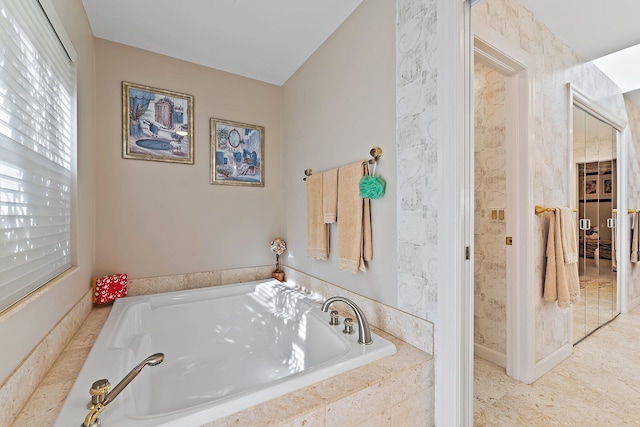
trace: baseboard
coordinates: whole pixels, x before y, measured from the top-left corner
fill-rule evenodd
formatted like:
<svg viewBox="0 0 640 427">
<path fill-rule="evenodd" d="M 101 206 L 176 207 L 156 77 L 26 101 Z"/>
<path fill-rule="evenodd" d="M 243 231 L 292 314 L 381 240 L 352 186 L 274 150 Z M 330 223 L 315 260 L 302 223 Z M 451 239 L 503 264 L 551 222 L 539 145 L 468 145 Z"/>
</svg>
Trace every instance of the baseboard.
<svg viewBox="0 0 640 427">
<path fill-rule="evenodd" d="M 556 350 L 535 364 L 534 377 L 532 382 L 536 380 L 548 372 L 572 354 L 573 348 L 572 344 L 567 343 Z"/>
<path fill-rule="evenodd" d="M 493 363 L 506 369 L 507 361 L 506 354 L 499 352 L 484 346 L 480 344 L 474 343 L 474 355 L 488 361 Z"/>
</svg>

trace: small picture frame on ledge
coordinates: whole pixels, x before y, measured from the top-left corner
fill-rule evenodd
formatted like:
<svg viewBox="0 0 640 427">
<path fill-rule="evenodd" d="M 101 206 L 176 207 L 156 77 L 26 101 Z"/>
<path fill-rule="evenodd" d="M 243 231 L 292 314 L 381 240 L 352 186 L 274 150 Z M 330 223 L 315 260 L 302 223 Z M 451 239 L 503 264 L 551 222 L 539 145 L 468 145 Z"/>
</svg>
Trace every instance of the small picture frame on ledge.
<svg viewBox="0 0 640 427">
<path fill-rule="evenodd" d="M 211 161 L 210 180 L 211 184 L 264 187 L 265 167 L 264 163 L 265 127 L 220 119 L 210 118 L 210 141 Z"/>
<path fill-rule="evenodd" d="M 127 82 L 122 83 L 122 108 L 123 158 L 176 163 L 194 164 L 193 110 L 194 96 Z"/>
</svg>

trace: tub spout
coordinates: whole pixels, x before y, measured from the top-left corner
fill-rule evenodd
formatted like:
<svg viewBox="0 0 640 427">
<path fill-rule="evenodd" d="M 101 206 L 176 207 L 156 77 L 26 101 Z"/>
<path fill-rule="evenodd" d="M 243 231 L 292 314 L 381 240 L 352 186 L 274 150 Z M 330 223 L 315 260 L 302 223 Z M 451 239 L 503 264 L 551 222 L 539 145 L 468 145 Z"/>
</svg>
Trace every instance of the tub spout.
<svg viewBox="0 0 640 427">
<path fill-rule="evenodd" d="M 153 366 L 160 364 L 164 359 L 164 353 L 156 353 L 145 359 L 137 365 L 109 392 L 110 385 L 108 380 L 104 379 L 94 382 L 90 391 L 92 398 L 93 407 L 86 417 L 82 427 L 97 427 L 101 425 L 98 417 L 107 405 L 112 402 L 141 371 L 146 365 Z"/>
<path fill-rule="evenodd" d="M 357 320 L 359 336 L 358 343 L 364 345 L 368 345 L 373 342 L 371 336 L 370 327 L 366 318 L 364 314 L 360 308 L 352 301 L 346 298 L 338 296 L 336 296 L 328 299 L 323 303 L 321 309 L 323 312 L 327 312 L 331 304 L 335 302 L 342 302 L 346 304 L 351 307 L 355 314 Z"/>
</svg>

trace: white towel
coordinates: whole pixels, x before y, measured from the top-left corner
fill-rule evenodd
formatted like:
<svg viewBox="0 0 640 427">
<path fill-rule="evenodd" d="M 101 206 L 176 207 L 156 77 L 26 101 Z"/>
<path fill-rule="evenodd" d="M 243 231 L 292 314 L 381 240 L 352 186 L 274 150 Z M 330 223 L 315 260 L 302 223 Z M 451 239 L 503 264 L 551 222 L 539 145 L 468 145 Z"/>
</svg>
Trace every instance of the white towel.
<svg viewBox="0 0 640 427">
<path fill-rule="evenodd" d="M 639 224 L 640 226 L 639 216 L 640 216 L 638 212 L 636 212 L 633 217 L 632 224 L 633 229 L 632 233 L 631 250 L 631 262 L 636 263 L 639 261 L 639 254 L 638 256 L 640 242 L 639 235 Z"/>
</svg>

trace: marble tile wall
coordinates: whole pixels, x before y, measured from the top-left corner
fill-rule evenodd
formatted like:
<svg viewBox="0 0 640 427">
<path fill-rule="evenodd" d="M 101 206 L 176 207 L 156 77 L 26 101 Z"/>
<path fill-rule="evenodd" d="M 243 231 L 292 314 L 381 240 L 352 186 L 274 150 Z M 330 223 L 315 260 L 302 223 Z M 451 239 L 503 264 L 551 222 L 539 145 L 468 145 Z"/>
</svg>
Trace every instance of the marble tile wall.
<svg viewBox="0 0 640 427">
<path fill-rule="evenodd" d="M 473 8 L 472 21 L 484 23 L 530 54 L 534 64 L 534 110 L 533 143 L 531 149 L 531 162 L 533 166 L 533 203 L 545 206 L 565 206 L 569 204 L 569 156 L 570 150 L 568 113 L 570 104 L 567 82 L 571 82 L 611 112 L 621 117 L 626 117 L 624 101 L 619 89 L 595 66 L 582 60 L 516 0 L 488 0 Z M 568 343 L 569 311 L 559 309 L 556 304 L 544 303 L 541 297 L 535 302 L 536 324 L 536 362 Z M 544 275 L 544 252 L 545 218 L 536 217 L 533 247 L 535 261 L 535 283 L 537 295 L 542 295 L 542 279 Z"/>
<path fill-rule="evenodd" d="M 129 279 L 128 284 L 128 296 L 132 296 L 175 291 L 238 283 L 270 278 L 274 268 L 273 265 L 233 269 L 181 274 L 146 278 Z"/>
<path fill-rule="evenodd" d="M 506 234 L 506 220 L 492 219 L 491 209 L 499 208 L 504 209 L 506 205 L 506 156 L 505 152 L 506 134 L 506 81 L 503 75 L 477 61 L 474 66 L 475 113 L 474 138 L 475 162 L 474 245 L 474 342 L 496 352 L 506 355 L 506 248 L 504 241 Z"/>
<path fill-rule="evenodd" d="M 629 125 L 623 134 L 624 139 L 629 141 L 627 147 L 628 170 L 627 193 L 627 206 L 632 209 L 640 209 L 640 107 L 635 104 L 631 101 L 625 98 L 625 104 L 628 116 Z M 640 263 L 629 263 L 630 267 L 628 270 L 629 274 L 627 281 L 627 296 L 629 304 L 640 304 Z M 629 220 L 633 217 L 629 215 Z"/>
<path fill-rule="evenodd" d="M 437 292 L 437 205 L 437 63 L 436 0 L 397 0 L 397 29 L 396 33 L 397 53 L 396 63 L 397 69 L 396 79 L 397 97 L 397 132 L 398 256 L 398 304 L 400 309 L 433 322 L 436 314 Z"/>
</svg>

